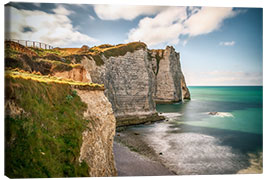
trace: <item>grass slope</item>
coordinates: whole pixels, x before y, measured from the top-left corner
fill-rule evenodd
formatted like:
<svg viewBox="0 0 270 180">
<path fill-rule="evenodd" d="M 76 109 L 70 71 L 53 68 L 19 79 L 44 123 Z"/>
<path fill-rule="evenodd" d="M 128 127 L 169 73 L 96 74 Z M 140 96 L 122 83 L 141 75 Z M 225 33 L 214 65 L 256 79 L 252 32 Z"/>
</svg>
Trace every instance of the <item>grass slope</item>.
<svg viewBox="0 0 270 180">
<path fill-rule="evenodd" d="M 66 84 L 51 83 L 47 83 L 6 76 L 5 79 L 5 100 L 12 100 L 26 112 L 15 117 L 5 116 L 5 174 L 11 178 L 65 177 L 88 176 L 88 167 L 86 163 L 79 163 L 78 159 L 82 142 L 82 133 L 86 126 L 87 122 L 83 117 L 83 112 L 87 107 L 72 89 L 70 85 Z"/>
</svg>

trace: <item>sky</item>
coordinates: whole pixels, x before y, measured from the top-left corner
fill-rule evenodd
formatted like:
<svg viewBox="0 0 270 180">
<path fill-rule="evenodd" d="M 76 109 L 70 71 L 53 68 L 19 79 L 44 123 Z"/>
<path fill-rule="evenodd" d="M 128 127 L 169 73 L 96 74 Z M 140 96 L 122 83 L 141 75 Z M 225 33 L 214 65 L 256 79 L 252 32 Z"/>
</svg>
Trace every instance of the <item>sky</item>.
<svg viewBox="0 0 270 180">
<path fill-rule="evenodd" d="M 210 86 L 251 85 L 262 85 L 263 79 L 262 64 L 263 66 L 262 53 L 262 8 L 199 7 L 161 6 L 110 5 L 72 4 L 30 3 L 9 3 L 5 8 L 5 34 L 6 38 L 38 41 L 50 44 L 55 47 L 80 47 L 83 45 L 93 46 L 103 44 L 115 44 L 126 43 L 134 41 L 141 41 L 146 43 L 149 49 L 164 49 L 168 45 L 173 46 L 180 55 L 181 68 L 185 76 L 186 80 L 188 86 L 206 85 Z"/>
</svg>

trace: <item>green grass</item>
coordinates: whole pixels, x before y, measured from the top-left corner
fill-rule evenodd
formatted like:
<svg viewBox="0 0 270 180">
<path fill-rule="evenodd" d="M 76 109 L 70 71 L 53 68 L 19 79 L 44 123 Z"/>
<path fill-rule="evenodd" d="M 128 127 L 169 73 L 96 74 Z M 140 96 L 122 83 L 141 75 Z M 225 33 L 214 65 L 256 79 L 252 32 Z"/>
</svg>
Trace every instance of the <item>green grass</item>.
<svg viewBox="0 0 270 180">
<path fill-rule="evenodd" d="M 90 56 L 94 59 L 94 60 L 97 66 L 101 66 L 104 65 L 104 62 L 101 57 L 101 54 L 94 54 Z"/>
<path fill-rule="evenodd" d="M 48 75 L 46 76 L 39 73 L 30 73 L 20 69 L 16 68 L 17 69 L 6 70 L 5 73 L 5 77 L 11 77 L 15 79 L 20 79 L 31 80 L 39 82 L 49 83 L 66 84 L 71 85 L 78 88 L 79 89 L 98 90 L 104 90 L 104 84 L 89 83 L 87 82 L 75 81 L 71 79 L 66 79 L 59 77 L 52 76 Z"/>
<path fill-rule="evenodd" d="M 5 58 L 10 58 L 15 59 L 19 57 L 17 56 L 21 54 L 19 52 L 15 50 L 10 48 L 6 48 L 5 51 Z"/>
<path fill-rule="evenodd" d="M 38 56 L 42 57 L 47 55 L 50 54 L 54 54 L 60 56 L 62 55 L 60 51 L 56 49 L 47 49 L 37 48 L 29 47 L 27 48 L 33 51 L 38 54 Z"/>
<path fill-rule="evenodd" d="M 82 141 L 82 134 L 88 122 L 83 117 L 83 112 L 86 110 L 87 106 L 74 91 L 69 84 L 47 83 L 5 76 L 5 100 L 13 100 L 19 107 L 23 108 L 26 113 L 13 117 L 5 116 L 5 174 L 11 178 L 23 178 L 62 177 L 79 177 L 88 176 L 88 166 L 84 162 L 80 164 L 78 160 Z"/>
<path fill-rule="evenodd" d="M 146 48 L 146 44 L 145 44 L 141 42 L 130 42 L 132 43 L 118 45 L 116 46 L 111 47 L 104 49 L 103 53 L 106 58 L 108 58 L 112 56 L 115 57 L 120 56 L 124 56 L 127 52 L 131 52 L 131 53 L 135 51 L 136 50 L 143 49 L 141 48 L 145 49 Z"/>
</svg>

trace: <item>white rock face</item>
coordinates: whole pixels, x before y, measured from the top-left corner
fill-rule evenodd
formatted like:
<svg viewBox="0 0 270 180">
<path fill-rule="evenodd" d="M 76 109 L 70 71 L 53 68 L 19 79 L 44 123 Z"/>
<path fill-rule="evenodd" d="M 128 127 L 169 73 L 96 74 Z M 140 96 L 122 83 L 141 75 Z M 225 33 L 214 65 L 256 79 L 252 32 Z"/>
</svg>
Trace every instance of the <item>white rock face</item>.
<svg viewBox="0 0 270 180">
<path fill-rule="evenodd" d="M 89 77 L 87 78 L 92 80 L 90 81 L 96 83 L 100 84 L 104 84 L 104 78 L 105 70 L 105 66 L 100 66 L 96 65 L 95 61 L 92 59 L 88 59 L 88 57 L 84 57 L 82 61 L 81 62 L 81 63 L 84 67 L 88 73 L 87 72 L 87 76 L 90 76 L 90 79 Z"/>
<path fill-rule="evenodd" d="M 165 117 L 158 116 L 156 109 L 156 103 L 171 103 L 181 101 L 185 98 L 188 99 L 190 95 L 185 83 L 184 77 L 181 70 L 179 55 L 173 47 L 169 46 L 164 50 L 148 50 L 146 47 L 132 52 L 128 52 L 122 56 L 112 56 L 108 58 L 102 56 L 105 65 L 96 66 L 94 59 L 83 59 L 82 64 L 90 75 L 93 82 L 96 83 L 103 83 L 105 87 L 105 94 L 111 103 L 117 122 L 117 126 L 144 123 L 150 121 L 162 120 Z"/>
<path fill-rule="evenodd" d="M 185 82 L 184 76 L 181 70 L 180 59 L 179 53 L 175 52 L 175 49 L 171 46 L 167 46 L 165 50 L 150 50 L 151 54 L 152 64 L 156 64 L 156 68 L 153 69 L 156 75 L 155 79 L 156 83 L 156 89 L 154 98 L 157 104 L 158 103 L 171 103 L 181 101 L 184 99 L 189 99 L 190 95 Z"/>
<path fill-rule="evenodd" d="M 148 58 L 147 50 L 143 49 L 138 50 L 133 52 L 134 53 L 127 52 L 124 56 L 112 57 L 105 61 L 105 76 L 104 81 L 105 89 L 105 93 L 108 98 L 112 104 L 113 109 L 116 117 L 118 121 L 116 125 L 125 125 L 133 123 L 129 121 L 135 121 L 139 123 L 150 121 L 149 117 L 157 116 L 156 108 L 155 103 L 153 98 L 154 88 L 153 83 L 154 85 L 154 74 L 152 70 L 152 65 Z M 133 120 L 129 119 L 132 118 Z"/>
<path fill-rule="evenodd" d="M 116 121 L 112 109 L 111 104 L 105 96 L 103 91 L 96 91 L 80 90 L 76 89 L 77 93 L 81 98 L 81 100 L 87 104 L 87 111 L 84 112 L 84 117 L 89 120 L 89 125 L 88 123 L 87 128 L 83 133 L 83 142 L 81 148 L 79 161 L 84 161 L 88 164 L 89 168 L 89 176 L 95 176 L 93 177 L 102 176 L 117 176 L 114 159 L 113 152 L 113 140 L 115 133 L 115 123 Z"/>
</svg>

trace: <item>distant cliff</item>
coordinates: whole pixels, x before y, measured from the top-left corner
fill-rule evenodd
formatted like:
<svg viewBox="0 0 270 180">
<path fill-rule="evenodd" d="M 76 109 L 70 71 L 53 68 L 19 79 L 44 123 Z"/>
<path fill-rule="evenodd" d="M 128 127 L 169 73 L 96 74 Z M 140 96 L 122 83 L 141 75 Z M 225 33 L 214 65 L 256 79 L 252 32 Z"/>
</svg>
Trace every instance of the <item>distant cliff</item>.
<svg viewBox="0 0 270 180">
<path fill-rule="evenodd" d="M 149 51 L 149 55 L 152 61 L 152 65 L 155 76 L 155 88 L 154 99 L 156 103 L 170 103 L 182 101 L 184 99 L 190 99 L 190 94 L 185 82 L 184 76 L 181 69 L 180 61 L 180 57 L 179 53 L 175 52 L 175 49 L 171 46 L 167 46 L 165 50 L 161 49 L 157 50 L 151 50 Z"/>
</svg>

